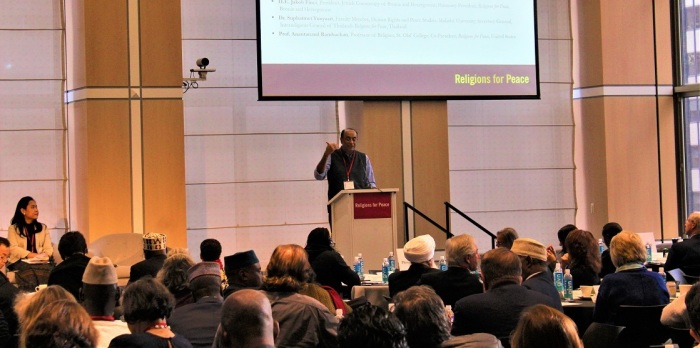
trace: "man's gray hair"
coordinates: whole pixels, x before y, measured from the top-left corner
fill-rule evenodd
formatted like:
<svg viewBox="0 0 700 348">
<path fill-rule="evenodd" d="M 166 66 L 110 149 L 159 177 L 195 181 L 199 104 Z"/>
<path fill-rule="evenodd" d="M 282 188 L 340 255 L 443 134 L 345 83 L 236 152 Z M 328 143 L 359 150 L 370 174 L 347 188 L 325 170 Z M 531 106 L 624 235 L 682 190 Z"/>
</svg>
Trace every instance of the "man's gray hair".
<svg viewBox="0 0 700 348">
<path fill-rule="evenodd" d="M 447 262 L 449 266 L 467 266 L 467 262 L 465 259 L 467 256 L 472 255 L 477 252 L 475 240 L 471 235 L 463 234 L 451 238 L 447 240 L 445 249 Z"/>
</svg>

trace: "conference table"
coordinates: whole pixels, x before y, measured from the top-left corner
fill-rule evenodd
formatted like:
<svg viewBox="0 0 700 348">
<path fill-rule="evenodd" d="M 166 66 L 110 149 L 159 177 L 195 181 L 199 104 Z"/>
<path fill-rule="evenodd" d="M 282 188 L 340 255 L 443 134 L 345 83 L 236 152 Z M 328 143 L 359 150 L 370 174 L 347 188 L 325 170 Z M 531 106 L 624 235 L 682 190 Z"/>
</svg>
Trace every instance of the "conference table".
<svg viewBox="0 0 700 348">
<path fill-rule="evenodd" d="M 389 303 L 386 298 L 390 297 L 389 288 L 387 284 L 378 283 L 363 283 L 365 284 L 353 286 L 351 292 L 351 298 L 354 299 L 362 297 L 366 297 L 367 301 L 373 305 L 380 307 L 384 309 L 388 309 Z"/>
<path fill-rule="evenodd" d="M 595 304 L 591 299 L 578 299 L 571 302 L 562 302 L 564 314 L 571 318 L 576 323 L 579 334 L 579 336 L 583 336 L 583 334 L 590 325 L 592 323 Z"/>
</svg>

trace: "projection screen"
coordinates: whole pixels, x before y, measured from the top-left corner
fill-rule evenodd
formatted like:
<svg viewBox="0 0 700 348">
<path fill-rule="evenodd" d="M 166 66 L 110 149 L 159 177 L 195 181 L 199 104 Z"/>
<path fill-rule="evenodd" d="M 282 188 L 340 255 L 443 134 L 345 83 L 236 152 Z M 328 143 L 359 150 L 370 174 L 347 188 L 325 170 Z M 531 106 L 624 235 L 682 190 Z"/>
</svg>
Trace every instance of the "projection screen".
<svg viewBox="0 0 700 348">
<path fill-rule="evenodd" d="M 536 0 L 257 0 L 258 28 L 258 87 L 260 100 L 304 99 L 309 100 L 336 99 L 498 99 L 539 98 L 537 39 Z"/>
</svg>

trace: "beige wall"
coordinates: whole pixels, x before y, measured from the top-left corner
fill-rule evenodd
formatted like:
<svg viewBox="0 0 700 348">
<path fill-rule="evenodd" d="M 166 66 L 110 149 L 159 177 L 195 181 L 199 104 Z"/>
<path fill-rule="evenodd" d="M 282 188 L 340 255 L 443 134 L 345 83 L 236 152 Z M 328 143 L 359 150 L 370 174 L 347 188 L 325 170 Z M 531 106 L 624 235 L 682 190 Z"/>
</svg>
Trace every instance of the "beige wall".
<svg viewBox="0 0 700 348">
<path fill-rule="evenodd" d="M 411 128 L 413 188 L 414 206 L 419 210 L 444 227 L 446 226 L 445 206 L 444 202 L 450 202 L 449 150 L 448 146 L 447 103 L 443 101 L 411 102 Z M 444 248 L 445 234 L 420 217 L 415 214 L 415 235 L 430 234 L 434 237 L 439 248 Z"/>
<path fill-rule="evenodd" d="M 183 109 L 182 100 L 144 100 L 143 105 L 143 154 L 144 200 L 144 224 L 146 232 L 159 232 L 168 234 L 168 245 L 183 247 L 187 246 L 186 231 L 185 191 L 184 186 L 185 179 L 184 158 L 184 129 L 182 113 Z"/>
<path fill-rule="evenodd" d="M 637 0 L 573 0 L 572 7 L 574 42 L 574 85 L 583 96 L 573 101 L 576 127 L 576 182 L 578 211 L 576 222 L 579 227 L 587 228 L 599 235 L 602 224 L 611 221 L 619 222 L 624 228 L 637 232 L 654 232 L 657 238 L 668 238 L 677 236 L 678 232 L 673 116 L 673 105 L 668 86 L 672 81 L 669 12 L 669 3 L 656 2 L 656 8 L 652 8 L 652 2 Z M 657 62 L 654 61 L 654 10 L 656 15 Z M 656 78 L 660 87 L 660 96 L 656 96 Z"/>
<path fill-rule="evenodd" d="M 128 233 L 159 232 L 168 234 L 169 246 L 186 247 L 186 229 L 184 157 L 184 133 L 182 95 L 180 1 L 156 1 L 66 0 L 67 25 L 66 32 L 68 104 L 69 168 L 71 228 L 83 231 L 89 241 L 110 233 Z"/>
</svg>

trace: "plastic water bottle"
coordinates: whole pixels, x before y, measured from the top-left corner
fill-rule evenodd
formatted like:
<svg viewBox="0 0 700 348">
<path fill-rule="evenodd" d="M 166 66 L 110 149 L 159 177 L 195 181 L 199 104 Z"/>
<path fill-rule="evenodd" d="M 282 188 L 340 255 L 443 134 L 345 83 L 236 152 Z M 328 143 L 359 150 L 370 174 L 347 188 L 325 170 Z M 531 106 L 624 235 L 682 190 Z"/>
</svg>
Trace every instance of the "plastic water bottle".
<svg viewBox="0 0 700 348">
<path fill-rule="evenodd" d="M 554 273 L 554 283 L 557 290 L 562 298 L 563 298 L 564 292 L 564 275 L 562 271 L 561 264 L 557 262 L 556 267 Z"/>
<path fill-rule="evenodd" d="M 447 268 L 447 263 L 444 256 L 441 256 L 439 262 L 439 269 L 442 271 L 446 271 L 448 267 Z"/>
<path fill-rule="evenodd" d="M 390 273 L 391 273 L 395 272 L 396 266 L 396 260 L 395 260 L 393 251 L 391 252 L 389 252 L 388 260 L 389 264 L 389 269 Z"/>
<path fill-rule="evenodd" d="M 651 262 L 652 260 L 652 248 L 650 244 L 650 243 L 647 242 L 645 246 L 646 247 L 646 251 L 647 255 L 646 256 L 646 260 L 647 262 Z"/>
<path fill-rule="evenodd" d="M 605 251 L 605 245 L 603 241 L 603 239 L 599 239 L 598 243 L 599 247 L 599 250 L 601 254 Z"/>
<path fill-rule="evenodd" d="M 362 253 L 358 253 L 359 268 L 359 272 L 358 275 L 360 276 L 361 280 L 364 280 L 364 261 L 362 255 Z"/>
<path fill-rule="evenodd" d="M 362 273 L 359 258 L 357 257 L 355 257 L 353 263 L 353 269 L 355 273 L 359 276 L 360 276 L 360 279 L 362 279 Z"/>
<path fill-rule="evenodd" d="M 390 272 L 390 265 L 388 261 L 388 258 L 384 258 L 383 260 L 382 267 L 382 282 L 387 285 Z"/>
<path fill-rule="evenodd" d="M 573 278 L 570 272 L 570 268 L 565 270 L 564 279 L 564 297 L 565 301 L 573 301 Z"/>
</svg>

